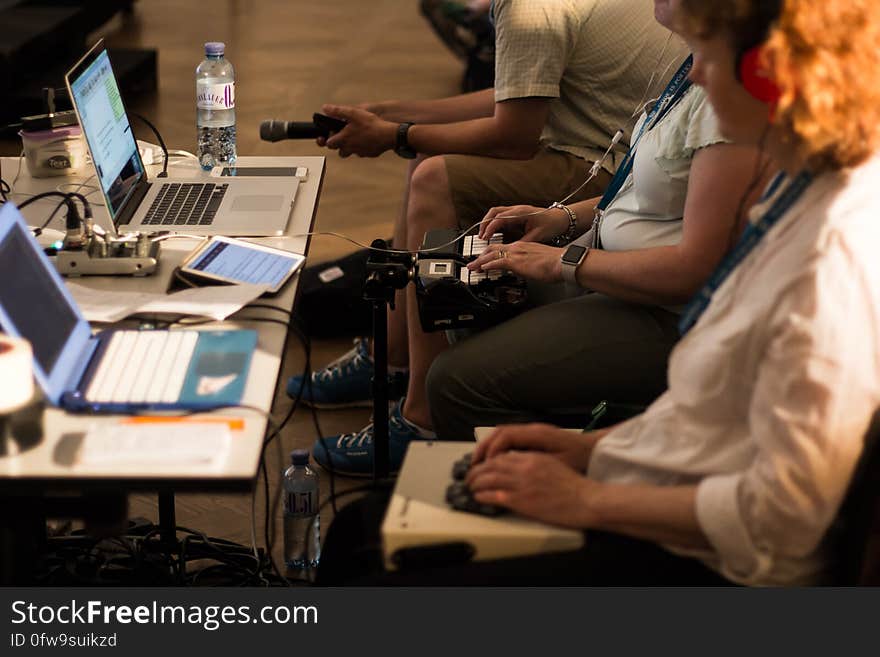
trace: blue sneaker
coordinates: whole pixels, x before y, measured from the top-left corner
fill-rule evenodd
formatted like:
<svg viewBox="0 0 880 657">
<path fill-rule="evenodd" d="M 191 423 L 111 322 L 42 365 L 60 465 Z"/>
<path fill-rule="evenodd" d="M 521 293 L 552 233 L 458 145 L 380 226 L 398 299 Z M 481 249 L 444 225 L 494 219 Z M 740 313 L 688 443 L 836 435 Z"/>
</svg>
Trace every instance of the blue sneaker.
<svg viewBox="0 0 880 657">
<path fill-rule="evenodd" d="M 358 432 L 321 438 L 316 441 L 312 449 L 312 455 L 315 461 L 325 469 L 334 473 L 354 477 L 373 477 L 373 424 L 371 423 Z M 399 400 L 389 412 L 389 470 L 392 475 L 399 471 L 408 445 L 412 440 L 426 440 L 430 439 L 421 435 L 415 427 L 402 416 L 403 400 Z"/>
<path fill-rule="evenodd" d="M 371 407 L 373 402 L 372 381 L 374 374 L 373 361 L 369 353 L 368 341 L 364 338 L 356 338 L 352 349 L 322 369 L 311 373 L 311 385 L 305 380 L 306 384 L 302 394 L 302 401 L 308 405 L 325 409 L 359 407 Z M 408 373 L 396 373 L 389 375 L 389 398 L 395 399 L 404 394 L 408 380 Z M 287 386 L 287 394 L 295 400 L 304 382 L 302 375 L 290 377 Z"/>
</svg>

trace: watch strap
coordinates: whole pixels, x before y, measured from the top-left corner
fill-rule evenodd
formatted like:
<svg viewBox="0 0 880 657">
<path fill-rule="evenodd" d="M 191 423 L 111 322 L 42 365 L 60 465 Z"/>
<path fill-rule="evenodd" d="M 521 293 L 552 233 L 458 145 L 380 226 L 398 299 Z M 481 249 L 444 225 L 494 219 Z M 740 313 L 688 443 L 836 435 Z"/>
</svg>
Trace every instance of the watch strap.
<svg viewBox="0 0 880 657">
<path fill-rule="evenodd" d="M 408 139 L 408 132 L 413 123 L 411 122 L 404 122 L 399 124 L 397 128 L 395 146 L 394 151 L 397 155 L 406 159 L 412 159 L 416 157 L 416 153 L 409 144 Z"/>
</svg>

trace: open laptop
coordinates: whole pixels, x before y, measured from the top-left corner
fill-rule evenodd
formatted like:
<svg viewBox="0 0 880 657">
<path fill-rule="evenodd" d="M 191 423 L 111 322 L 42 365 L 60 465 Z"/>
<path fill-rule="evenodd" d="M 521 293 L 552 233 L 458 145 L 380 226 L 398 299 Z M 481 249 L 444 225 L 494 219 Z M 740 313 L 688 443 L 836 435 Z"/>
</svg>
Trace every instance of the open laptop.
<svg viewBox="0 0 880 657">
<path fill-rule="evenodd" d="M 71 411 L 134 413 L 145 410 L 206 410 L 240 403 L 257 339 L 255 331 L 246 330 L 222 331 L 105 331 L 94 336 L 59 275 L 30 233 L 21 214 L 10 201 L 0 206 L 0 329 L 10 335 L 27 339 L 32 345 L 35 377 L 49 402 Z"/>
<path fill-rule="evenodd" d="M 284 234 L 299 183 L 296 177 L 209 178 L 165 178 L 148 182 L 144 166 L 119 91 L 106 48 L 102 39 L 66 74 L 66 83 L 92 158 L 114 227 L 119 231 L 170 231 L 204 235 L 248 236 L 275 236 Z"/>
</svg>

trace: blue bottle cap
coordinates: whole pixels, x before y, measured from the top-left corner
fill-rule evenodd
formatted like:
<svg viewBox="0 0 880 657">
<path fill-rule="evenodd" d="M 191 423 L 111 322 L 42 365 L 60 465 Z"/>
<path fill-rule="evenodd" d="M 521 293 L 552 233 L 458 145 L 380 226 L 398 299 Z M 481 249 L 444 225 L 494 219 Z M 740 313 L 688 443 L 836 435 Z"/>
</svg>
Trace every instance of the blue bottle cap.
<svg viewBox="0 0 880 657">
<path fill-rule="evenodd" d="M 310 454 L 308 450 L 302 449 L 296 449 L 291 452 L 291 457 L 293 465 L 298 466 L 304 465 L 308 465 L 309 463 Z"/>
<path fill-rule="evenodd" d="M 221 42 L 206 42 L 205 45 L 205 49 L 206 55 L 223 56 L 225 52 L 225 43 Z"/>
</svg>

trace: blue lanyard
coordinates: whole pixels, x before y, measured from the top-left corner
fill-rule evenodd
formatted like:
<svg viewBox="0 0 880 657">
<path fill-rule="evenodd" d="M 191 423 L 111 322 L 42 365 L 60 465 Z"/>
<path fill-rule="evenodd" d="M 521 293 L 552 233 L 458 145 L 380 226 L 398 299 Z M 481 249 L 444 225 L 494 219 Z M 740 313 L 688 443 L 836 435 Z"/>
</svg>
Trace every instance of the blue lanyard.
<svg viewBox="0 0 880 657">
<path fill-rule="evenodd" d="M 639 132 L 631 142 L 631 147 L 620 165 L 596 208 L 597 212 L 602 213 L 614 199 L 632 171 L 636 149 L 639 142 L 646 131 L 651 129 L 657 123 L 678 103 L 692 84 L 688 77 L 693 63 L 693 56 L 689 55 L 672 78 L 661 96 L 655 104 L 643 123 Z"/>
<path fill-rule="evenodd" d="M 761 241 L 769 230 L 782 218 L 800 197 L 811 183 L 813 178 L 811 173 L 803 171 L 792 181 L 757 223 L 749 225 L 734 248 L 718 266 L 702 289 L 689 303 L 682 315 L 679 325 L 679 333 L 684 336 L 695 324 L 708 307 L 714 294 L 731 274 L 747 257 Z M 777 189 L 783 178 L 779 176 L 771 184 L 765 197 L 770 196 Z"/>
</svg>

